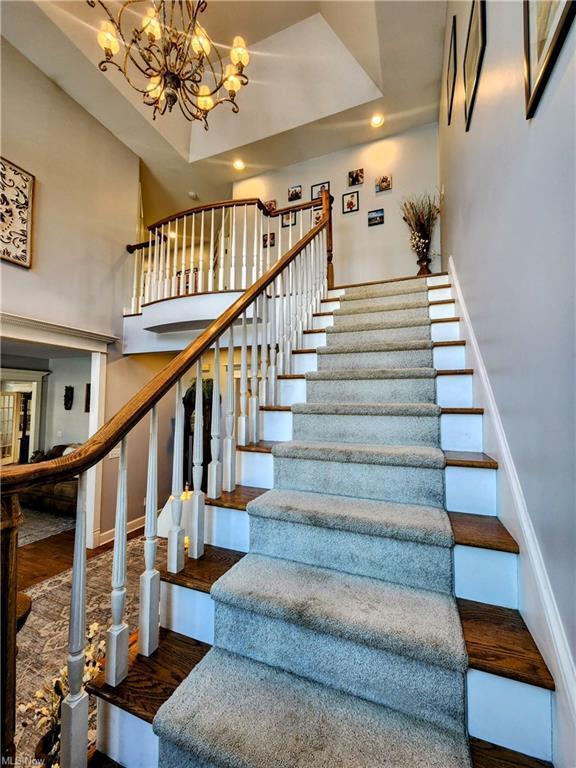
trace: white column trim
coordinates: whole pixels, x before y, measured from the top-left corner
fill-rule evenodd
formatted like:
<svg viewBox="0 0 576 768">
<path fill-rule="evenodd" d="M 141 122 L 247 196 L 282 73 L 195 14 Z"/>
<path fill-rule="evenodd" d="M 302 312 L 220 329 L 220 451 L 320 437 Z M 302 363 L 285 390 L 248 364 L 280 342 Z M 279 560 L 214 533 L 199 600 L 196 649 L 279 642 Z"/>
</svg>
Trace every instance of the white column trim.
<svg viewBox="0 0 576 768">
<path fill-rule="evenodd" d="M 0 322 L 2 326 L 2 334 L 4 338 L 18 339 L 41 344 L 48 344 L 61 347 L 68 347 L 83 351 L 106 353 L 107 345 L 118 341 L 118 337 L 86 329 L 82 329 L 33 318 L 2 312 L 0 316 Z"/>
</svg>

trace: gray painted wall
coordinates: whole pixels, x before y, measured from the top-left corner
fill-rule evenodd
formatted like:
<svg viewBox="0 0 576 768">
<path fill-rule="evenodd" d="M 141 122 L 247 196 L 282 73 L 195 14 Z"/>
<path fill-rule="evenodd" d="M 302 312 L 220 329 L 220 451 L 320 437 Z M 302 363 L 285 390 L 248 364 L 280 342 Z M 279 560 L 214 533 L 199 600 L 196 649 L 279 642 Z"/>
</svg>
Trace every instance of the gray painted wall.
<svg viewBox="0 0 576 768">
<path fill-rule="evenodd" d="M 487 47 L 470 132 L 464 130 L 462 65 L 470 2 L 453 2 L 448 5 L 445 56 L 446 63 L 452 15 L 457 14 L 458 68 L 452 125 L 447 127 L 445 91 L 443 87 L 439 130 L 440 180 L 445 192 L 442 223 L 443 255 L 453 257 L 477 339 L 484 359 L 557 605 L 572 648 L 576 646 L 576 578 L 574 562 L 576 548 L 575 471 L 575 162 L 576 24 L 571 30 L 533 120 L 525 120 L 523 68 L 523 8 L 520 2 L 487 3 Z"/>
</svg>

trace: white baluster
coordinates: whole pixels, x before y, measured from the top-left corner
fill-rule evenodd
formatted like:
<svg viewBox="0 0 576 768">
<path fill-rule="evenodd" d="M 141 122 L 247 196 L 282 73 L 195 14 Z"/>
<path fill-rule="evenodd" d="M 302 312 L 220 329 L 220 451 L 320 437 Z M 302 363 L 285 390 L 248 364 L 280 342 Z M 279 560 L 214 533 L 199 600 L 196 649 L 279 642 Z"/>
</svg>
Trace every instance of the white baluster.
<svg viewBox="0 0 576 768">
<path fill-rule="evenodd" d="M 205 225 L 205 211 L 202 209 L 201 216 L 200 236 L 199 251 L 199 261 L 198 284 L 198 292 L 204 292 L 204 247 Z"/>
<path fill-rule="evenodd" d="M 165 252 L 165 238 L 164 225 L 162 225 L 160 231 L 159 256 L 159 261 L 157 277 L 157 281 L 156 297 L 158 300 L 164 298 L 164 274 Z"/>
<path fill-rule="evenodd" d="M 253 313 L 252 329 L 251 352 L 251 374 L 250 389 L 249 412 L 249 433 L 250 443 L 255 444 L 259 442 L 259 402 L 258 361 L 258 354 L 259 350 L 258 339 L 258 318 L 259 300 L 258 298 L 252 303 Z"/>
<path fill-rule="evenodd" d="M 241 364 L 240 387 L 240 414 L 238 418 L 238 433 L 237 435 L 238 445 L 243 446 L 248 445 L 249 435 L 247 410 L 248 402 L 248 377 L 247 354 L 247 323 L 246 312 L 242 316 L 241 339 Z"/>
<path fill-rule="evenodd" d="M 145 516 L 145 537 L 144 546 L 145 570 L 140 577 L 140 604 L 138 646 L 139 653 L 145 656 L 149 656 L 158 648 L 159 638 L 160 573 L 155 568 L 157 549 L 157 517 L 158 503 L 157 480 L 158 452 L 158 428 L 157 407 L 153 406 L 150 417 L 150 425 Z"/>
<path fill-rule="evenodd" d="M 292 350 L 290 338 L 290 292 L 291 288 L 290 271 L 290 265 L 283 271 L 284 281 L 284 302 L 283 306 L 284 312 L 283 324 L 284 328 L 284 336 L 282 342 L 283 346 L 284 368 L 284 373 L 291 374 L 292 368 Z"/>
<path fill-rule="evenodd" d="M 112 624 L 107 631 L 106 644 L 106 656 L 105 677 L 107 685 L 116 686 L 125 678 L 128 672 L 128 657 L 129 627 L 124 621 L 124 615 L 126 595 L 126 558 L 127 536 L 127 437 L 121 440 L 118 476 L 116 513 L 112 571 L 112 585 L 111 602 Z"/>
<path fill-rule="evenodd" d="M 188 283 L 188 293 L 191 294 L 194 292 L 194 275 L 195 253 L 195 222 L 196 218 L 193 213 L 192 218 L 191 244 L 190 247 L 190 269 Z"/>
<path fill-rule="evenodd" d="M 276 328 L 277 306 L 278 303 L 277 298 L 276 280 L 270 285 L 271 298 L 268 308 L 270 325 L 269 330 L 270 356 L 270 362 L 268 375 L 269 379 L 268 392 L 268 401 L 270 405 L 275 406 L 277 402 L 277 343 Z"/>
<path fill-rule="evenodd" d="M 220 497 L 222 492 L 222 464 L 220 460 L 221 426 L 220 377 L 220 354 L 219 341 L 216 340 L 214 350 L 214 366 L 212 400 L 211 427 L 211 461 L 208 467 L 208 496 L 212 499 L 216 499 Z"/>
<path fill-rule="evenodd" d="M 270 270 L 271 261 L 272 255 L 271 257 L 270 238 L 271 216 L 268 214 L 266 218 L 267 222 L 267 237 L 268 247 L 266 257 L 266 271 Z"/>
<path fill-rule="evenodd" d="M 278 246 L 276 254 L 277 256 L 276 260 L 278 260 L 282 257 L 283 253 L 282 248 L 282 235 L 281 216 L 278 217 L 278 231 L 277 246 Z"/>
<path fill-rule="evenodd" d="M 243 233 L 242 246 L 242 255 L 241 278 L 241 286 L 242 290 L 245 290 L 247 286 L 247 206 L 245 203 L 244 208 Z"/>
<path fill-rule="evenodd" d="M 223 292 L 224 288 L 225 253 L 225 219 L 226 209 L 222 206 L 220 238 L 220 251 L 218 265 L 218 290 Z"/>
<path fill-rule="evenodd" d="M 277 305 L 277 342 L 278 346 L 277 365 L 277 374 L 282 375 L 288 373 L 285 364 L 284 339 L 284 305 L 283 288 L 285 276 L 285 270 L 283 270 L 278 277 L 277 284 L 278 284 L 276 301 Z"/>
<path fill-rule="evenodd" d="M 190 516 L 187 522 L 187 534 L 189 542 L 188 557 L 195 559 L 200 558 L 204 552 L 204 522 L 205 514 L 204 493 L 201 489 L 203 473 L 203 396 L 202 361 L 200 357 L 197 362 L 193 448 L 193 490 L 190 508 Z"/>
<path fill-rule="evenodd" d="M 261 362 L 260 369 L 261 373 L 259 394 L 260 392 L 260 404 L 264 406 L 268 405 L 269 401 L 268 384 L 268 369 L 269 367 L 268 358 L 268 299 L 267 289 L 260 295 L 260 301 L 262 321 L 261 356 Z"/>
<path fill-rule="evenodd" d="M 208 264 L 208 292 L 213 292 L 214 288 L 214 235 L 215 225 L 214 220 L 215 212 L 213 207 L 211 210 L 210 233 L 209 255 Z"/>
<path fill-rule="evenodd" d="M 149 294 L 147 298 L 147 303 L 156 300 L 158 291 L 157 287 L 158 267 L 159 245 L 159 234 L 156 228 L 153 232 L 153 250 L 152 269 L 151 278 L 149 282 Z"/>
<path fill-rule="evenodd" d="M 254 233 L 253 250 L 252 273 L 252 283 L 256 282 L 258 269 L 258 255 L 259 251 L 258 246 L 258 207 L 259 206 L 255 205 L 254 210 Z"/>
<path fill-rule="evenodd" d="M 256 205 L 256 209 L 259 214 L 259 221 L 260 225 L 259 230 L 259 256 L 258 273 L 258 277 L 262 276 L 264 268 L 264 219 L 262 213 Z M 270 251 L 270 243 L 268 239 L 267 246 L 267 253 L 271 252 Z"/>
<path fill-rule="evenodd" d="M 171 278 L 172 274 L 171 269 L 171 259 L 172 239 L 171 234 L 172 230 L 171 227 L 172 223 L 168 222 L 167 240 L 165 246 L 165 267 L 164 292 L 164 298 L 168 298 L 172 296 L 171 285 Z"/>
<path fill-rule="evenodd" d="M 144 261 L 143 259 L 142 269 L 143 281 L 141 287 L 140 309 L 141 311 L 142 305 L 150 301 L 150 294 L 152 274 L 152 260 L 153 256 L 152 233 L 150 230 L 149 235 L 149 241 L 148 245 L 146 265 L 144 265 Z"/>
<path fill-rule="evenodd" d="M 134 264 L 133 269 L 133 278 L 132 295 L 130 303 L 130 310 L 131 314 L 137 313 L 138 302 L 137 298 L 138 288 L 138 284 L 139 264 L 140 252 L 137 248 L 133 253 Z"/>
<path fill-rule="evenodd" d="M 183 464 L 184 444 L 184 408 L 182 396 L 182 384 L 180 379 L 175 385 L 175 416 L 172 479 L 172 491 L 170 496 L 172 525 L 169 531 L 168 536 L 167 570 L 172 573 L 176 573 L 184 569 L 185 547 L 185 533 L 182 523 Z"/>
<path fill-rule="evenodd" d="M 174 232 L 175 236 L 173 239 L 173 251 L 172 268 L 171 291 L 171 297 L 177 297 L 179 288 L 178 283 L 178 234 L 179 228 L 178 219 L 176 219 L 174 223 Z"/>
<path fill-rule="evenodd" d="M 186 291 L 186 239 L 187 221 L 187 217 L 184 215 L 183 220 L 182 247 L 181 245 L 181 263 L 179 285 L 179 295 L 185 295 Z"/>
<path fill-rule="evenodd" d="M 231 258 L 230 265 L 229 288 L 231 290 L 236 290 L 236 206 L 232 207 L 231 220 Z"/>
<path fill-rule="evenodd" d="M 232 323 L 229 330 L 227 365 L 226 403 L 225 412 L 225 436 L 223 444 L 223 490 L 229 492 L 234 490 L 236 485 L 236 474 L 235 470 L 236 454 L 235 425 L 235 390 L 234 367 L 234 328 Z"/>
<path fill-rule="evenodd" d="M 61 732 L 60 765 L 64 768 L 84 768 L 87 764 L 88 732 L 88 711 L 89 697 L 83 686 L 83 679 L 85 663 L 86 619 L 86 472 L 79 475 L 72 575 L 67 667 L 68 671 L 69 691 L 61 705 Z"/>
</svg>

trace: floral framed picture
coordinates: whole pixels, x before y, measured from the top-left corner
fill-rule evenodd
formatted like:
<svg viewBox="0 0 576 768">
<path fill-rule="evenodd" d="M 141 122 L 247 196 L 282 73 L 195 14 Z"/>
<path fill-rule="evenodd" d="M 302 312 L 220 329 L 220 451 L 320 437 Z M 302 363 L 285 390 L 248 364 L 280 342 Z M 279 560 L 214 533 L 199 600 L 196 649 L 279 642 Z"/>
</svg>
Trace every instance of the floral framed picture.
<svg viewBox="0 0 576 768">
<path fill-rule="evenodd" d="M 277 202 L 274 198 L 274 200 L 269 200 L 264 202 L 264 205 L 267 210 L 267 211 L 271 213 L 276 211 L 277 209 Z"/>
<path fill-rule="evenodd" d="M 373 210 L 368 212 L 368 226 L 371 227 L 380 225 L 384 224 L 384 208 Z"/>
<path fill-rule="evenodd" d="M 350 187 L 362 185 L 364 182 L 364 168 L 353 170 L 348 172 L 348 186 Z"/>
<path fill-rule="evenodd" d="M 288 201 L 293 202 L 302 199 L 302 185 L 293 185 L 288 188 Z"/>
<path fill-rule="evenodd" d="M 0 255 L 2 260 L 27 269 L 31 268 L 32 244 L 33 197 L 35 177 L 30 173 L 4 158 L 0 157 Z"/>
<path fill-rule="evenodd" d="M 290 211 L 292 212 L 283 213 L 281 216 L 281 227 L 285 228 L 297 225 L 296 224 L 296 211 Z M 275 233 L 270 233 L 273 234 Z"/>
<path fill-rule="evenodd" d="M 464 91 L 465 129 L 469 131 L 480 78 L 486 43 L 486 0 L 472 0 L 463 64 Z"/>
<path fill-rule="evenodd" d="M 392 189 L 392 175 L 385 175 L 376 178 L 375 183 L 375 192 L 378 193 L 385 191 L 388 191 Z"/>
<path fill-rule="evenodd" d="M 358 211 L 359 209 L 359 194 L 358 190 L 353 192 L 349 192 L 342 195 L 342 213 L 346 214 Z"/>
<path fill-rule="evenodd" d="M 446 77 L 447 120 L 447 125 L 451 124 L 452 113 L 456 81 L 457 70 L 456 25 L 456 15 L 453 15 L 452 21 L 450 43 Z"/>
<path fill-rule="evenodd" d="M 329 180 L 324 182 L 318 183 L 311 186 L 311 200 L 314 200 L 320 198 L 322 193 L 324 190 L 330 193 L 330 184 Z"/>
<path fill-rule="evenodd" d="M 524 0 L 524 55 L 526 119 L 533 118 L 576 13 L 576 3 L 570 0 Z"/>
</svg>

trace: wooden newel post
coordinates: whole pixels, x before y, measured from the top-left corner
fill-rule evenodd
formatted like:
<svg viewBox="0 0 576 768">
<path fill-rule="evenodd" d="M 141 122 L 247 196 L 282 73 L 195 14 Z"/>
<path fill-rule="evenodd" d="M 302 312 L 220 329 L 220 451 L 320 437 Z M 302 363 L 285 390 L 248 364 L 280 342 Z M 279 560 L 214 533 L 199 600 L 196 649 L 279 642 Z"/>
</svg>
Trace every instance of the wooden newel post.
<svg viewBox="0 0 576 768">
<path fill-rule="evenodd" d="M 333 253 L 333 239 L 332 216 L 332 207 L 334 199 L 326 190 L 322 190 L 322 194 L 323 210 L 329 212 L 329 219 L 327 229 L 327 237 L 326 241 L 327 249 L 327 288 L 331 290 L 334 286 Z"/>
<path fill-rule="evenodd" d="M 1 748 L 2 764 L 13 764 L 15 757 L 14 735 L 15 731 L 16 679 L 16 607 L 17 585 L 17 533 L 21 520 L 21 512 L 17 495 L 1 497 L 1 541 L 0 586 L 1 599 L 0 606 L 0 679 L 2 680 L 0 700 L 1 706 Z"/>
</svg>

